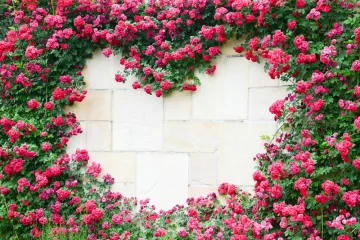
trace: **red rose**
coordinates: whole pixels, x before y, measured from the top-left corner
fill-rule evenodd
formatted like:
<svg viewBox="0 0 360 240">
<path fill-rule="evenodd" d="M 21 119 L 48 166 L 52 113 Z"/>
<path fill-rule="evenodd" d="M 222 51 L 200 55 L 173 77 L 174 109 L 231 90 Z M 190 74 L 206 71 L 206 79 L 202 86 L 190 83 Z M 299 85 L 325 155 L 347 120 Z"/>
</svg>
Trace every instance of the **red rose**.
<svg viewBox="0 0 360 240">
<path fill-rule="evenodd" d="M 51 148 L 51 147 L 50 143 L 46 142 L 42 144 L 41 147 L 41 148 L 44 152 L 48 152 Z"/>
<path fill-rule="evenodd" d="M 162 95 L 162 90 L 158 89 L 156 91 L 155 89 L 155 94 L 157 97 L 161 97 Z"/>
<path fill-rule="evenodd" d="M 27 104 L 30 110 L 32 110 L 38 107 L 39 106 L 41 105 L 34 99 L 32 99 L 28 101 Z"/>
<path fill-rule="evenodd" d="M 35 226 L 34 226 L 31 232 L 32 236 L 35 238 L 37 238 L 41 236 L 42 234 L 40 230 Z"/>
<path fill-rule="evenodd" d="M 161 82 L 160 86 L 164 91 L 169 89 L 172 85 L 172 83 L 168 80 Z"/>
<path fill-rule="evenodd" d="M 137 89 L 142 87 L 141 86 L 136 80 L 132 85 L 133 89 Z"/>
<path fill-rule="evenodd" d="M 62 116 L 57 116 L 56 118 L 54 117 L 52 118 L 52 122 L 53 122 L 55 126 L 60 126 L 64 124 L 64 118 L 63 120 Z"/>
<path fill-rule="evenodd" d="M 144 91 L 149 94 L 151 94 L 151 87 L 148 83 L 144 88 Z"/>
<path fill-rule="evenodd" d="M 304 1 L 306 0 L 297 0 L 296 3 L 296 8 L 303 8 L 304 7 L 306 2 Z"/>
<path fill-rule="evenodd" d="M 44 104 L 44 108 L 47 110 L 52 110 L 53 106 L 54 106 L 53 103 L 49 102 L 47 102 Z"/>
<path fill-rule="evenodd" d="M 296 25 L 296 21 L 294 20 L 289 22 L 288 21 L 287 25 L 290 30 L 293 30 L 294 29 Z"/>
<path fill-rule="evenodd" d="M 237 187 L 235 185 L 231 184 L 230 186 L 229 184 L 228 190 L 228 194 L 231 196 L 235 196 L 236 194 Z"/>
<path fill-rule="evenodd" d="M 116 82 L 123 82 L 123 77 L 119 74 L 115 74 L 115 78 Z"/>
<path fill-rule="evenodd" d="M 222 183 L 218 188 L 218 192 L 220 195 L 224 195 L 227 194 L 229 185 L 228 183 Z"/>
<path fill-rule="evenodd" d="M 233 48 L 235 51 L 235 52 L 240 53 L 242 53 L 244 51 L 244 47 L 240 46 L 237 46 Z"/>
<path fill-rule="evenodd" d="M 64 91 L 58 87 L 53 91 L 52 96 L 55 101 L 63 99 L 65 95 Z"/>
<path fill-rule="evenodd" d="M 68 75 L 63 75 L 65 76 L 60 76 L 60 78 L 59 79 L 62 84 L 71 83 L 72 81 L 71 77 Z"/>
<path fill-rule="evenodd" d="M 102 50 L 102 54 L 103 53 L 105 57 L 109 57 L 112 53 L 112 50 L 110 48 L 106 48 Z"/>
<path fill-rule="evenodd" d="M 8 135 L 10 138 L 10 142 L 13 143 L 20 137 L 20 133 L 12 129 L 8 131 Z"/>
</svg>

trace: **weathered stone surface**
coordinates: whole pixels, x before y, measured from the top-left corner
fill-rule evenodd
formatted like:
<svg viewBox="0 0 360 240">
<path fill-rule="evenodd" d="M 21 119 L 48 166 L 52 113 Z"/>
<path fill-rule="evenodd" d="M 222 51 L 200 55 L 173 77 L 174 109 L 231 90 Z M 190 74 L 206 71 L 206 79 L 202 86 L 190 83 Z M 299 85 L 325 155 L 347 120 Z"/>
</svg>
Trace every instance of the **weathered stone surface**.
<svg viewBox="0 0 360 240">
<path fill-rule="evenodd" d="M 92 151 L 111 151 L 112 131 L 111 122 L 109 121 L 91 121 L 87 122 L 87 150 Z"/>
<path fill-rule="evenodd" d="M 256 165 L 252 158 L 257 154 L 264 152 L 264 141 L 260 139 L 262 135 L 272 135 L 276 130 L 276 122 L 245 122 L 243 123 L 227 123 L 223 125 L 223 132 L 224 136 L 222 145 L 217 153 L 219 158 L 218 184 L 223 182 L 227 182 L 239 185 L 253 185 L 252 174 Z"/>
<path fill-rule="evenodd" d="M 164 129 L 164 151 L 171 152 L 214 152 L 220 146 L 221 142 L 221 123 L 209 122 L 194 122 L 184 121 L 186 122 L 178 121 L 169 121 L 165 122 Z"/>
<path fill-rule="evenodd" d="M 249 62 L 245 58 L 241 57 L 232 58 L 223 56 L 218 59 L 214 62 L 217 66 L 217 69 L 212 77 L 204 74 L 199 75 L 202 83 L 197 92 L 193 94 L 193 119 L 210 120 L 224 120 L 247 119 L 248 95 Z"/>
<path fill-rule="evenodd" d="M 192 185 L 216 185 L 217 183 L 218 161 L 218 159 L 215 153 L 192 153 L 190 154 L 189 171 L 189 184 Z"/>
<path fill-rule="evenodd" d="M 173 92 L 169 97 L 164 98 L 164 116 L 165 120 L 188 120 L 191 118 L 192 114 L 192 93 L 190 92 L 181 92 L 175 91 L 177 92 Z"/>
<path fill-rule="evenodd" d="M 113 151 L 162 151 L 162 139 L 163 117 L 163 99 L 147 95 L 142 92 L 132 91 L 121 91 L 117 92 L 114 92 L 113 103 Z"/>
<path fill-rule="evenodd" d="M 188 154 L 160 153 L 138 153 L 137 161 L 136 190 L 136 196 L 140 199 L 150 198 L 152 203 L 156 205 L 160 209 L 168 209 L 177 204 L 185 204 L 188 194 L 188 166 L 189 156 Z"/>
</svg>

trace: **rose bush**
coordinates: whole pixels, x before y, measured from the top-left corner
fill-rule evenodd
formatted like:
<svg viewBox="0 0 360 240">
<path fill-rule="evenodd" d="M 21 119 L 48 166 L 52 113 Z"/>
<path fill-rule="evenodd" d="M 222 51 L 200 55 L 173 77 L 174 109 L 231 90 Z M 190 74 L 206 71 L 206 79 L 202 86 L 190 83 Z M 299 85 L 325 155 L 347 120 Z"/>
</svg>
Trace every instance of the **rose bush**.
<svg viewBox="0 0 360 240">
<path fill-rule="evenodd" d="M 233 239 L 331 239 L 344 240 L 360 238 L 360 195 L 359 190 L 360 148 L 360 121 L 358 107 L 360 95 L 360 63 L 359 59 L 360 27 L 359 3 L 320 0 L 316 1 L 294 0 L 287 1 L 203 0 L 150 1 L 146 4 L 139 0 L 110 1 L 68 0 L 49 1 L 23 0 L 19 2 L 4 1 L 1 5 L 1 20 L 12 23 L 0 44 L 1 133 L 0 164 L 0 239 L 54 238 L 59 239 Z M 86 150 L 79 149 L 71 155 L 66 154 L 65 149 L 69 138 L 82 132 L 74 114 L 64 112 L 64 107 L 83 100 L 86 95 L 81 71 L 94 49 L 101 48 L 105 56 L 122 53 L 120 64 L 126 69 L 114 76 L 114 81 L 125 82 L 130 73 L 139 79 L 132 84 L 134 89 L 142 88 L 147 93 L 161 97 L 176 89 L 183 91 L 195 91 L 200 83 L 195 75 L 196 69 L 212 75 L 217 68 L 210 61 L 221 53 L 221 47 L 228 39 L 242 36 L 246 39 L 234 49 L 234 54 L 244 53 L 248 60 L 256 62 L 262 58 L 267 60 L 266 69 L 270 77 L 293 82 L 288 96 L 275 102 L 268 109 L 282 126 L 269 144 L 265 144 L 266 152 L 255 155 L 258 166 L 253 175 L 255 184 L 253 197 L 226 182 L 219 187 L 219 194 L 225 196 L 226 205 L 220 205 L 215 194 L 195 199 L 188 199 L 188 206 L 176 206 L 170 210 L 157 212 L 148 200 L 138 201 L 110 191 L 114 179 L 108 173 L 99 178 L 103 170 L 98 163 L 87 164 L 90 158 Z M 140 211 L 133 211 L 135 205 Z"/>
</svg>

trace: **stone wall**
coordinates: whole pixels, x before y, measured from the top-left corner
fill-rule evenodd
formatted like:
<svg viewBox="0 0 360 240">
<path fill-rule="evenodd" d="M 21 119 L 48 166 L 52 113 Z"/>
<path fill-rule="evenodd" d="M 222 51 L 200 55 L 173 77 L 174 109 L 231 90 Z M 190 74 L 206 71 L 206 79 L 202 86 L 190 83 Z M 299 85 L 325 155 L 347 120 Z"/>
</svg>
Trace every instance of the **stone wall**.
<svg viewBox="0 0 360 240">
<path fill-rule="evenodd" d="M 68 152 L 73 153 L 77 147 L 89 150 L 91 160 L 101 163 L 104 171 L 109 173 L 117 180 L 113 188 L 128 196 L 136 196 L 141 199 L 148 198 L 159 208 L 169 208 L 178 203 L 183 205 L 187 197 L 194 197 L 207 194 L 216 190 L 218 185 L 223 182 L 233 183 L 250 191 L 253 184 L 252 175 L 255 165 L 253 158 L 257 152 L 263 152 L 263 142 L 260 135 L 272 135 L 276 130 L 276 124 L 268 110 L 270 104 L 286 95 L 286 88 L 276 80 L 271 80 L 263 70 L 263 65 L 247 61 L 244 57 L 234 57 L 232 47 L 236 42 L 232 42 L 223 47 L 223 55 L 217 59 L 217 70 L 213 76 L 200 75 L 202 84 L 195 93 L 177 92 L 166 98 L 159 98 L 145 94 L 142 90 L 132 90 L 132 79 L 125 84 L 115 82 L 114 75 L 120 69 L 119 56 L 106 58 L 99 51 L 95 52 L 94 57 L 88 61 L 84 74 L 87 83 L 88 95 L 84 101 L 67 110 L 76 113 L 84 132 L 70 141 Z"/>
</svg>

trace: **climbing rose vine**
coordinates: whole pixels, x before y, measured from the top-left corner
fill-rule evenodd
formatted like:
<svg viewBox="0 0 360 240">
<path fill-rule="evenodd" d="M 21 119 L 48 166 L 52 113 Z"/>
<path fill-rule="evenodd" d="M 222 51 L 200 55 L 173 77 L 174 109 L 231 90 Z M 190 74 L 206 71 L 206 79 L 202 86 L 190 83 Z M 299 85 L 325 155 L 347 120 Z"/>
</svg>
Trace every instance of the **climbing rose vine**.
<svg viewBox="0 0 360 240">
<path fill-rule="evenodd" d="M 359 2 L 316 0 L 264 1 L 236 0 L 164 0 L 143 2 L 139 0 L 112 1 L 108 0 L 60 0 L 56 1 L 30 0 L 15 1 L 1 0 L 1 30 L 8 25 L 8 30 L 0 44 L 0 88 L 1 92 L 0 117 L 0 239 L 121 239 L 232 239 L 269 239 L 347 240 L 360 238 L 360 173 L 360 116 L 358 108 L 360 96 L 360 27 Z M 65 149 L 70 138 L 82 132 L 74 114 L 65 112 L 64 107 L 83 100 L 86 95 L 81 71 L 94 50 L 101 49 L 105 57 L 121 53 L 122 57 L 119 63 L 125 69 L 114 76 L 114 81 L 125 82 L 131 74 L 139 79 L 131 84 L 135 88 L 160 97 L 174 90 L 195 91 L 200 84 L 195 71 L 213 74 L 217 68 L 210 61 L 221 53 L 221 47 L 228 39 L 242 37 L 243 42 L 234 48 L 234 55 L 242 54 L 251 61 L 267 60 L 266 69 L 270 77 L 292 82 L 289 95 L 273 103 L 269 109 L 281 126 L 271 142 L 265 144 L 265 152 L 255 155 L 258 166 L 253 175 L 255 186 L 253 195 L 245 193 L 229 182 L 219 185 L 218 194 L 224 196 L 224 205 L 220 205 L 216 193 L 204 197 L 187 199 L 187 206 L 178 205 L 169 210 L 156 211 L 148 200 L 139 200 L 110 191 L 114 178 L 102 172 L 101 166 L 96 163 L 87 164 L 91 157 L 85 149 L 77 149 L 75 153 L 66 154 Z M 139 211 L 133 211 L 135 205 Z"/>
</svg>

